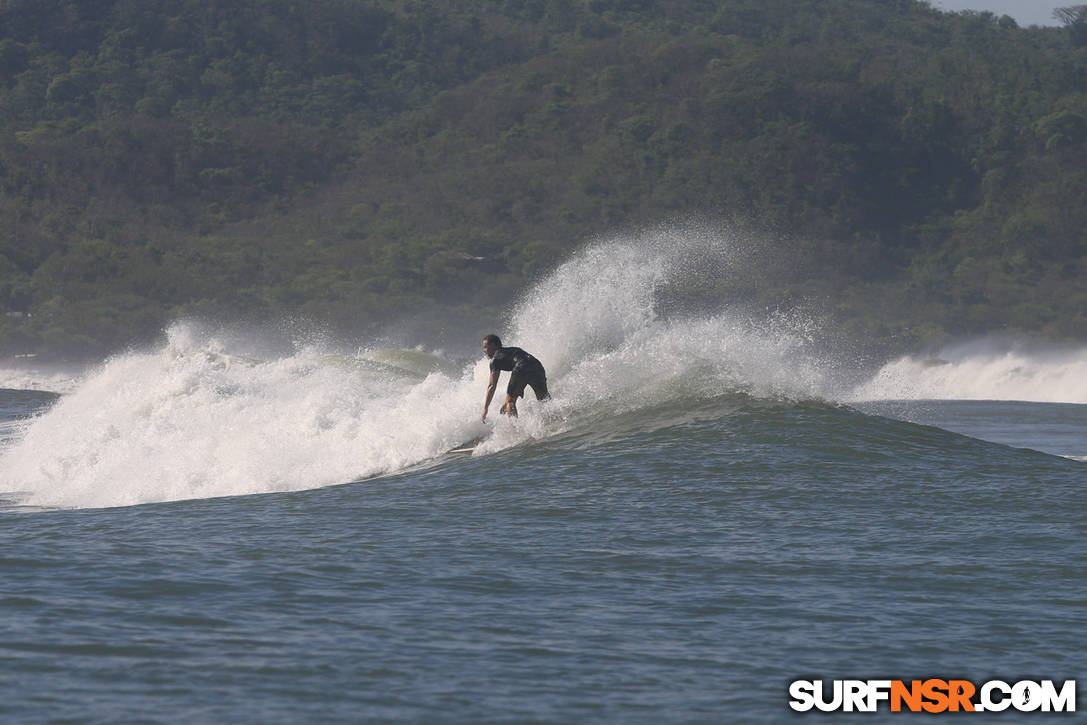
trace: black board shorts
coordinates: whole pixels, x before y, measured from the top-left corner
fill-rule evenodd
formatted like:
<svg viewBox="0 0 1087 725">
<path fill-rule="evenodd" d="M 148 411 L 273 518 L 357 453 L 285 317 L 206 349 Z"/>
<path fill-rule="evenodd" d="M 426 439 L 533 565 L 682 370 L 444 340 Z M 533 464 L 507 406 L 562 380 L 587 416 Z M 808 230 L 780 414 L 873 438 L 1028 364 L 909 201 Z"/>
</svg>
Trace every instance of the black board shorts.
<svg viewBox="0 0 1087 725">
<path fill-rule="evenodd" d="M 532 388 L 538 400 L 545 400 L 551 398 L 547 389 L 546 375 L 542 366 L 536 365 L 513 370 L 507 388 L 507 395 L 514 397 L 523 397 L 526 385 Z"/>
</svg>

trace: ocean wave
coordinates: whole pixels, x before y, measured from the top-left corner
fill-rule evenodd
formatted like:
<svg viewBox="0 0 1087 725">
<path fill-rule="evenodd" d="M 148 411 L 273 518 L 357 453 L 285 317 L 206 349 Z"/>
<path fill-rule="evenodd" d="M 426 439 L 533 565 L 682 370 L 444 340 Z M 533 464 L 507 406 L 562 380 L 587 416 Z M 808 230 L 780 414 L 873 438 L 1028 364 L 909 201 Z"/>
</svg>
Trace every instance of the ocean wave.
<svg viewBox="0 0 1087 725">
<path fill-rule="evenodd" d="M 685 310 L 674 302 L 693 284 L 721 285 L 745 272 L 749 252 L 737 236 L 706 228 L 665 228 L 591 243 L 523 295 L 501 335 L 505 343 L 526 348 L 544 362 L 554 398 L 547 405 L 526 399 L 516 423 L 497 414 L 497 400 L 485 425 L 479 418 L 489 371 L 486 359 L 452 360 L 424 346 L 409 350 L 366 348 L 345 352 L 342 345 L 309 342 L 286 350 L 193 322 L 175 322 L 158 348 L 122 353 L 81 375 L 55 404 L 27 425 L 7 432 L 0 465 L 0 492 L 18 492 L 23 504 L 38 506 L 104 507 L 186 499 L 303 490 L 350 482 L 440 462 L 449 450 L 473 441 L 478 456 L 544 440 L 602 441 L 719 414 L 754 400 L 789 406 L 907 397 L 943 397 L 1032 395 L 1026 399 L 1087 401 L 1085 356 L 1078 352 L 1044 357 L 949 350 L 937 364 L 909 357 L 890 363 L 857 388 L 841 381 L 849 362 L 829 357 L 825 331 L 801 310 L 750 311 L 725 306 L 714 310 Z"/>
<path fill-rule="evenodd" d="M 662 317 L 655 303 L 662 288 L 711 269 L 727 269 L 737 240 L 728 236 L 694 231 L 659 230 L 634 237 L 601 241 L 585 249 L 524 295 L 503 340 L 537 354 L 548 370 L 554 399 L 546 406 L 526 400 L 515 425 L 498 414 L 495 402 L 487 425 L 479 420 L 489 368 L 484 358 L 458 363 L 424 350 L 342 352 L 329 345 L 307 345 L 280 356 L 256 356 L 222 332 L 184 321 L 173 325 L 159 349 L 124 353 L 106 361 L 41 417 L 3 454 L 0 490 L 25 492 L 30 505 L 94 507 L 316 488 L 397 471 L 440 458 L 446 451 L 475 439 L 479 455 L 579 429 L 611 425 L 634 412 L 657 406 L 687 407 L 728 394 L 791 400 L 818 399 L 827 387 L 804 317 L 778 312 L 759 318 L 725 310 L 709 315 Z"/>
<path fill-rule="evenodd" d="M 1062 403 L 1087 403 L 1087 348 L 1059 348 L 1004 341 L 980 341 L 950 346 L 931 356 L 907 355 L 887 363 L 869 380 L 854 389 L 850 396 L 854 400 L 924 399 L 945 400 L 1011 400 Z"/>
</svg>

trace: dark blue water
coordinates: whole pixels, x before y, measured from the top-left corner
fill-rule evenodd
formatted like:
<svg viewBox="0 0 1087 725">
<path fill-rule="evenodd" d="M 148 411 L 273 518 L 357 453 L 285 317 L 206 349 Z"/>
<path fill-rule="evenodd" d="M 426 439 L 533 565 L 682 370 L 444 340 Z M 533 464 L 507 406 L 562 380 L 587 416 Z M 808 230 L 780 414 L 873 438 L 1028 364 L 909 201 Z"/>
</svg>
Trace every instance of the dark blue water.
<svg viewBox="0 0 1087 725">
<path fill-rule="evenodd" d="M 843 678 L 1087 679 L 1087 548 L 1086 467 L 1079 461 L 821 403 L 797 403 L 731 395 L 709 400 L 668 403 L 592 422 L 483 456 L 449 456 L 399 474 L 301 492 L 188 500 L 104 509 L 45 510 L 20 507 L 15 493 L 0 520 L 0 683 L 0 720 L 7 722 L 452 722 L 782 722 L 803 717 L 789 710 L 787 688 L 792 679 Z M 51 403 L 26 394 L 0 393 L 7 419 Z M 1052 418 L 1055 408 L 1027 403 L 1026 414 Z M 972 418 L 984 417 L 987 404 L 970 402 Z M 1007 412 L 993 403 L 993 425 Z"/>
</svg>

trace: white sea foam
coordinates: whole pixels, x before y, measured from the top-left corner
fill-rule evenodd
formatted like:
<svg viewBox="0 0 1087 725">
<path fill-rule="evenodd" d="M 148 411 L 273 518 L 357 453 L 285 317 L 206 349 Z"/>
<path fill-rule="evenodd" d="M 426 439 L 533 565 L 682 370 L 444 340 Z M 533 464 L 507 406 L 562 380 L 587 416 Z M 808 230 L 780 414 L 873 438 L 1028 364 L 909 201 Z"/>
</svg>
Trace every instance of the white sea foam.
<svg viewBox="0 0 1087 725">
<path fill-rule="evenodd" d="M 708 313 L 662 315 L 656 303 L 659 294 L 673 284 L 718 283 L 733 273 L 749 253 L 749 243 L 725 230 L 702 226 L 658 228 L 638 235 L 601 241 L 579 252 L 526 294 L 513 317 L 510 344 L 520 345 L 539 357 L 548 370 L 563 376 L 566 387 L 575 390 L 578 406 L 594 405 L 606 399 L 627 407 L 676 396 L 678 387 L 686 394 L 706 398 L 725 392 L 744 392 L 759 396 L 796 398 L 821 397 L 831 389 L 822 371 L 825 366 L 810 349 L 814 340 L 813 323 L 799 312 L 769 312 L 756 316 L 729 309 Z"/>
<path fill-rule="evenodd" d="M 34 390 L 58 393 L 68 393 L 78 388 L 83 376 L 83 369 L 75 366 L 51 366 L 39 365 L 28 362 L 24 364 L 11 364 L 0 366 L 0 389 L 23 390 Z"/>
<path fill-rule="evenodd" d="M 884 365 L 872 378 L 856 388 L 850 396 L 852 400 L 931 399 L 960 400 L 1012 400 L 1036 402 L 1087 403 L 1087 348 L 1059 349 L 1034 347 L 1030 349 L 1022 343 L 1000 342 L 978 342 L 950 347 L 932 356 L 905 356 Z"/>
<path fill-rule="evenodd" d="M 488 368 L 484 358 L 458 366 L 415 352 L 366 351 L 345 356 L 320 345 L 303 346 L 283 355 L 254 355 L 225 335 L 192 323 L 175 323 L 160 349 L 122 354 L 106 361 L 31 426 L 0 458 L 0 492 L 18 492 L 27 505 L 93 507 L 316 488 L 395 471 L 432 460 L 472 439 L 484 438 L 476 452 L 483 454 L 642 407 L 736 392 L 793 399 L 819 397 L 829 388 L 818 359 L 808 351 L 813 335 L 802 315 L 768 314 L 760 318 L 727 310 L 687 317 L 659 314 L 654 300 L 666 285 L 700 276 L 719 283 L 737 257 L 737 238 L 704 229 L 664 229 L 589 245 L 525 295 L 503 335 L 505 344 L 521 346 L 538 356 L 547 368 L 554 401 L 545 407 L 529 397 L 515 426 L 498 414 L 503 390 L 496 396 L 487 425 L 479 421 Z"/>
<path fill-rule="evenodd" d="M 200 339 L 187 324 L 174 325 L 163 349 L 145 353 L 129 353 L 110 360 L 29 427 L 23 439 L 6 452 L 0 466 L 0 490 L 27 492 L 27 503 L 36 505 L 101 506 L 313 488 L 399 469 L 438 454 L 483 431 L 477 418 L 478 396 L 467 396 L 469 387 L 436 372 L 423 379 L 365 365 L 326 364 L 321 353 L 308 349 L 280 359 L 257 361 L 229 355 L 220 339 Z"/>
</svg>

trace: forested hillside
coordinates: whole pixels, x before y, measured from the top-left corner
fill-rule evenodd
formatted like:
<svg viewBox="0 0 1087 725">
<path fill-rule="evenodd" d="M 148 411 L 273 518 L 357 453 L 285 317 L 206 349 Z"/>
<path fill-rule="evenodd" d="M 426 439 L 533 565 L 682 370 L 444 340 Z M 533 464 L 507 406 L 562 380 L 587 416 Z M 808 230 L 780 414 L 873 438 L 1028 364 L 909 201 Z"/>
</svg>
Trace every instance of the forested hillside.
<svg viewBox="0 0 1087 725">
<path fill-rule="evenodd" d="M 1064 28 L 1024 28 L 989 13 L 946 14 L 916 0 L 352 0 L 80 0 L 2 0 L 0 13 L 0 354 L 98 354 L 153 335 L 169 319 L 190 315 L 249 321 L 303 316 L 349 334 L 367 334 L 389 318 L 429 310 L 485 318 L 593 234 L 692 217 L 750 228 L 774 259 L 764 277 L 722 280 L 717 293 L 769 304 L 788 299 L 813 299 L 858 337 L 918 344 L 952 336 L 1001 332 L 1087 340 L 1087 9 L 1069 7 Z"/>
</svg>

